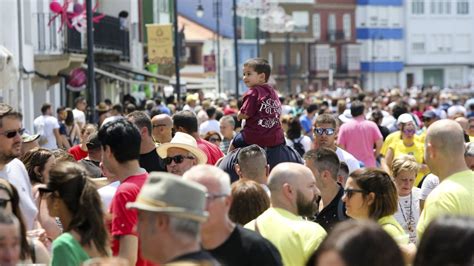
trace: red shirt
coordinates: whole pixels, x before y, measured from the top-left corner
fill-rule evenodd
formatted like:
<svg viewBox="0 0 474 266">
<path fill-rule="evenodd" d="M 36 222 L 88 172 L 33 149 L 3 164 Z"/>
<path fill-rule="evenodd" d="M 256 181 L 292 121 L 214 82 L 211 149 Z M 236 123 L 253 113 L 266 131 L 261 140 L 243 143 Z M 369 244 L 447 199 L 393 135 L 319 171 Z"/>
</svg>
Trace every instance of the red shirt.
<svg viewBox="0 0 474 266">
<path fill-rule="evenodd" d="M 110 226 L 110 231 L 113 238 L 112 245 L 113 256 L 118 256 L 119 249 L 120 247 L 119 236 L 130 235 L 138 236 L 136 231 L 137 219 L 137 211 L 133 209 L 129 210 L 125 206 L 127 202 L 134 202 L 141 188 L 148 177 L 148 173 L 145 173 L 129 177 L 122 181 L 118 187 L 110 205 L 110 212 L 112 215 L 112 220 Z M 136 265 L 141 266 L 154 265 L 146 261 L 141 257 L 140 244 L 137 251 L 137 260 Z"/>
<path fill-rule="evenodd" d="M 263 84 L 250 88 L 243 96 L 243 104 L 240 110 L 241 113 L 249 116 L 246 120 L 245 125 L 241 132 L 246 143 L 249 144 L 256 144 L 262 147 L 271 147 L 276 146 L 285 142 L 283 130 L 282 130 L 280 121 L 281 109 L 281 104 L 275 90 L 269 84 Z"/>
<path fill-rule="evenodd" d="M 78 145 L 76 145 L 70 148 L 68 151 L 75 159 L 77 161 L 81 160 L 87 157 L 88 155 L 88 151 L 85 151 L 80 148 L 80 144 Z"/>
<path fill-rule="evenodd" d="M 207 156 L 208 160 L 207 159 L 207 164 L 214 165 L 220 158 L 224 156 L 223 152 L 216 145 L 209 142 L 201 138 L 200 138 L 196 140 L 197 142 L 198 148 L 202 150 Z"/>
</svg>

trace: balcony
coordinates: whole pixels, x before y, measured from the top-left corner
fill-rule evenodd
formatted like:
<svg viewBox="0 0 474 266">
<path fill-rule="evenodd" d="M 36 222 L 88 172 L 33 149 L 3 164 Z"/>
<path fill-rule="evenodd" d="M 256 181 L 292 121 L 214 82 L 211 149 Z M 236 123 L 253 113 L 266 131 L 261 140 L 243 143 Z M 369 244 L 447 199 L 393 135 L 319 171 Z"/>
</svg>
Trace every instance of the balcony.
<svg viewBox="0 0 474 266">
<path fill-rule="evenodd" d="M 327 33 L 327 34 L 326 38 L 328 42 L 344 41 L 346 40 L 345 35 L 343 30 L 329 30 Z"/>
<path fill-rule="evenodd" d="M 287 75 L 287 69 L 288 65 L 279 65 L 278 68 L 278 75 Z M 290 65 L 291 74 L 299 73 L 301 70 L 301 65 Z"/>
<path fill-rule="evenodd" d="M 33 41 L 35 49 L 35 54 L 40 55 L 62 54 L 66 53 L 87 54 L 87 41 L 85 33 L 81 33 L 64 25 L 62 30 L 58 32 L 60 25 L 58 17 L 48 27 L 48 23 L 53 14 L 49 13 L 36 13 L 34 16 L 34 22 L 38 31 L 33 32 Z M 118 17 L 106 16 L 98 23 L 94 23 L 94 44 L 95 54 L 115 55 L 121 60 L 128 60 L 130 55 L 129 40 L 129 32 L 125 30 L 120 30 L 120 21 Z"/>
</svg>

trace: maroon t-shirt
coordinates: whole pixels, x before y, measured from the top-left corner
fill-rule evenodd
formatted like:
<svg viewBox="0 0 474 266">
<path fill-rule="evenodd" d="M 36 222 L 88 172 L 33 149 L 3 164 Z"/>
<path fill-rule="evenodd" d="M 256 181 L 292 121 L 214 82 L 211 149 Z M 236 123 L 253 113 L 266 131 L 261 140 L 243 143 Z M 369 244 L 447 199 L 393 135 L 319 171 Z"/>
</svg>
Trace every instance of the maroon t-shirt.
<svg viewBox="0 0 474 266">
<path fill-rule="evenodd" d="M 281 111 L 281 104 L 275 90 L 269 84 L 263 84 L 250 88 L 243 96 L 243 105 L 239 111 L 249 117 L 246 120 L 245 125 L 241 132 L 246 143 L 249 144 L 256 144 L 262 147 L 272 147 L 284 143 L 284 133 L 281 127 L 280 119 Z"/>
</svg>

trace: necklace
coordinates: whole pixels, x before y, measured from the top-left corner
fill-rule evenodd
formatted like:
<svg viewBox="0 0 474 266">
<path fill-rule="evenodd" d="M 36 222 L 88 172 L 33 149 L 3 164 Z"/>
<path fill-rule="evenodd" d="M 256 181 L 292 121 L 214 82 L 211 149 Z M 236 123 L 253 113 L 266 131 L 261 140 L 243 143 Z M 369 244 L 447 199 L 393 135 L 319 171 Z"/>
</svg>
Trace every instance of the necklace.
<svg viewBox="0 0 474 266">
<path fill-rule="evenodd" d="M 403 207 L 399 201 L 399 206 L 405 222 L 407 226 L 408 231 L 413 233 L 415 230 L 414 219 L 412 211 L 412 192 L 410 192 L 410 200 L 409 207 L 408 220 L 407 218 Z"/>
</svg>

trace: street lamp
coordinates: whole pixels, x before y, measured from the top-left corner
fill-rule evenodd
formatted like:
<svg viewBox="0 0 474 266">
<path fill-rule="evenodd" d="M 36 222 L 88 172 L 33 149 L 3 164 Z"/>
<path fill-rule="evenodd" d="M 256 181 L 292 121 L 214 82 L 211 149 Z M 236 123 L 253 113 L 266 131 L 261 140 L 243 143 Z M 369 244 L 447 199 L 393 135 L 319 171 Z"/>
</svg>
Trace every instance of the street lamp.
<svg viewBox="0 0 474 266">
<path fill-rule="evenodd" d="M 260 22 L 260 18 L 265 16 L 272 7 L 278 6 L 278 3 L 270 0 L 241 0 L 237 6 L 237 13 L 239 16 L 246 17 L 253 19 L 256 19 L 256 39 L 257 57 L 260 57 L 260 31 L 261 27 Z"/>
<path fill-rule="evenodd" d="M 221 65 L 220 62 L 221 58 L 220 53 L 220 18 L 222 14 L 222 9 L 221 5 L 220 0 L 213 0 L 213 4 L 214 10 L 213 15 L 216 19 L 216 28 L 217 50 L 217 57 L 216 61 L 217 67 L 217 82 L 218 94 L 220 98 L 221 90 L 221 73 L 220 69 Z M 203 17 L 204 13 L 204 9 L 201 3 L 199 1 L 199 3 L 196 10 L 196 15 L 199 17 Z"/>
</svg>

